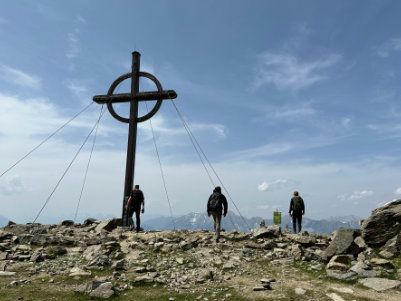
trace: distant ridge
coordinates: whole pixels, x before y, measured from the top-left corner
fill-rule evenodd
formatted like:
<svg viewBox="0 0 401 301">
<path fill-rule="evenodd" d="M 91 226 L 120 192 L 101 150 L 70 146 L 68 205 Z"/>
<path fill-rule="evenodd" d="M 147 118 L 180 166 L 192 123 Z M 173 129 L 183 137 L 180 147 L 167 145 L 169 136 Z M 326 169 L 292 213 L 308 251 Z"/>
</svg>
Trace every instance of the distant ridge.
<svg viewBox="0 0 401 301">
<path fill-rule="evenodd" d="M 303 228 L 309 232 L 329 234 L 340 228 L 350 228 L 355 229 L 359 228 L 359 218 L 355 216 L 347 216 L 345 217 L 332 217 L 327 219 L 317 220 L 306 218 L 303 221 Z M 206 213 L 199 213 L 194 212 L 174 218 L 175 229 L 200 230 L 204 229 L 207 230 L 212 230 L 212 219 L 208 217 Z M 145 230 L 170 230 L 174 228 L 172 220 L 170 217 L 162 216 L 143 220 L 142 223 Z M 245 232 L 249 230 L 241 217 L 230 211 L 227 217 L 223 219 L 222 224 L 223 228 L 229 231 L 236 230 L 245 231 Z M 259 217 L 253 217 L 251 218 L 244 218 L 251 229 L 258 227 L 263 218 Z M 291 231 L 292 225 L 290 216 L 287 215 L 282 217 L 282 226 L 283 228 L 288 224 Z M 266 224 L 272 224 L 274 221 L 265 219 Z"/>
</svg>

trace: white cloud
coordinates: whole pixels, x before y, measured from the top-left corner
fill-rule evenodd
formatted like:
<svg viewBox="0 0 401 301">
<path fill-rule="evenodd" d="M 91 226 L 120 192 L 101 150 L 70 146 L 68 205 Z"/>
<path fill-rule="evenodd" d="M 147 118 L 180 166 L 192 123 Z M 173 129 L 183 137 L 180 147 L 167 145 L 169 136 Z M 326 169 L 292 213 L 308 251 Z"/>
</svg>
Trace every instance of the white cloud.
<svg viewBox="0 0 401 301">
<path fill-rule="evenodd" d="M 83 97 L 83 96 L 87 95 L 87 94 L 89 90 L 87 86 L 82 83 L 82 81 L 74 80 L 67 80 L 66 83 L 67 88 L 75 95 L 79 97 Z"/>
<path fill-rule="evenodd" d="M 352 121 L 352 119 L 348 117 L 344 117 L 343 119 L 342 117 L 341 123 L 343 127 L 348 129 L 349 128 L 350 128 Z"/>
<path fill-rule="evenodd" d="M 258 190 L 261 191 L 269 191 L 275 189 L 279 189 L 288 185 L 289 183 L 290 185 L 290 181 L 286 179 L 278 179 L 271 182 L 267 182 L 265 181 L 258 185 Z"/>
<path fill-rule="evenodd" d="M 81 23 L 86 23 L 86 19 L 80 15 L 77 16 L 77 21 Z"/>
<path fill-rule="evenodd" d="M 67 58 L 72 59 L 76 57 L 79 53 L 81 49 L 80 48 L 79 35 L 79 31 L 80 30 L 76 29 L 72 32 L 68 33 L 67 38 L 68 47 L 66 52 L 66 56 Z"/>
<path fill-rule="evenodd" d="M 269 143 L 259 146 L 236 151 L 231 152 L 227 154 L 227 158 L 239 160 L 240 159 L 244 160 L 268 157 L 285 154 L 293 152 L 301 152 L 307 150 L 319 148 L 324 147 L 338 143 L 344 137 L 330 137 L 300 137 L 292 139 L 286 139 L 292 142 L 275 142 Z"/>
<path fill-rule="evenodd" d="M 321 59 L 307 62 L 303 61 L 292 55 L 286 54 L 279 54 L 268 52 L 264 52 L 260 57 L 260 63 L 257 69 L 256 78 L 253 83 L 255 88 L 259 87 L 266 84 L 273 84 L 279 89 L 287 89 L 296 90 L 310 86 L 327 78 L 328 77 L 321 72 L 335 64 L 340 60 L 340 56 L 333 54 Z"/>
<path fill-rule="evenodd" d="M 56 106 L 46 99 L 42 98 L 21 99 L 15 96 L 0 94 L 0 102 L 2 105 L 2 110 L 0 110 L 0 135 L 9 139 L 24 139 L 47 134 L 52 132 L 68 119 L 64 116 Z M 91 128 L 94 122 L 94 115 L 85 114 L 80 119 L 71 123 L 71 126 L 77 128 Z M 106 130 L 104 126 L 102 130 Z"/>
<path fill-rule="evenodd" d="M 389 138 L 397 138 L 401 137 L 401 123 L 384 123 L 380 124 L 368 124 L 367 127 L 368 129 L 376 132 L 384 137 Z"/>
<path fill-rule="evenodd" d="M 188 141 L 181 138 L 188 135 L 185 129 L 179 121 L 178 123 L 169 121 L 162 115 L 158 115 L 154 117 L 153 116 L 152 121 L 153 129 L 157 138 L 158 144 L 165 146 L 177 145 L 183 141 L 187 142 Z M 213 137 L 215 139 L 221 139 L 225 138 L 227 134 L 227 130 L 225 126 L 221 124 L 205 123 L 200 123 L 198 122 L 189 124 L 191 130 L 198 139 L 199 134 L 208 134 L 209 137 Z M 139 128 L 145 135 L 148 140 L 152 138 L 152 133 L 148 122 L 139 124 Z"/>
<path fill-rule="evenodd" d="M 382 45 L 377 48 L 377 53 L 379 56 L 384 58 L 389 56 L 392 52 L 401 51 L 401 38 L 392 38 L 383 43 Z"/>
<path fill-rule="evenodd" d="M 401 187 L 400 187 L 396 189 L 395 194 L 401 195 Z"/>
<path fill-rule="evenodd" d="M 354 201 L 358 200 L 365 199 L 373 195 L 375 193 L 371 190 L 358 190 L 360 191 L 355 191 L 349 194 L 343 194 L 338 196 L 339 199 L 343 201 Z"/>
<path fill-rule="evenodd" d="M 349 199 L 352 200 L 363 199 L 373 195 L 374 193 L 373 191 L 369 190 L 363 190 L 359 191 L 355 191 L 350 195 Z"/>
<path fill-rule="evenodd" d="M 40 88 L 41 86 L 41 80 L 38 76 L 31 74 L 28 73 L 19 69 L 14 68 L 4 65 L 0 65 L 0 78 L 5 81 L 9 83 L 23 87 L 32 88 Z"/>
<path fill-rule="evenodd" d="M 296 119 L 307 116 L 310 116 L 316 114 L 316 110 L 315 109 L 311 107 L 310 103 L 306 103 L 301 106 L 302 107 L 288 108 L 284 108 L 280 110 L 276 110 L 272 116 L 274 118 L 281 119 L 285 119 L 289 120 Z"/>
<path fill-rule="evenodd" d="M 20 176 L 18 175 L 14 175 L 6 178 L 5 183 L 0 183 L 0 194 L 9 195 L 15 194 L 20 192 L 23 191 L 24 187 Z"/>
</svg>

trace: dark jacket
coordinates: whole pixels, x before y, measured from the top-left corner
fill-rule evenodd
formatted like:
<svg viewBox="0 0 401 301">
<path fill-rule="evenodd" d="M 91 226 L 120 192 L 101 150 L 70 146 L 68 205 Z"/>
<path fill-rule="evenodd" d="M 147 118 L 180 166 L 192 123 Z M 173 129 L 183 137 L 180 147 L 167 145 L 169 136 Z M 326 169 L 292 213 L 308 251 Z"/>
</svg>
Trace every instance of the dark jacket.
<svg viewBox="0 0 401 301">
<path fill-rule="evenodd" d="M 134 189 L 133 191 L 132 189 L 130 196 L 131 198 L 129 206 L 129 209 L 136 211 L 140 210 L 141 206 L 144 202 L 144 196 L 142 191 L 138 189 Z"/>
<path fill-rule="evenodd" d="M 291 215 L 291 212 L 300 212 L 304 213 L 305 211 L 305 207 L 304 202 L 302 198 L 303 197 L 297 196 L 295 196 L 291 198 L 289 212 Z M 301 206 L 301 209 L 298 211 L 294 210 L 294 201 L 297 197 L 298 198 L 300 202 Z"/>
<path fill-rule="evenodd" d="M 216 212 L 221 215 L 222 214 L 227 215 L 228 205 L 226 198 L 222 193 L 215 191 L 214 191 L 212 195 L 209 198 L 207 206 L 207 211 L 208 213 L 212 212 Z M 211 200 L 215 197 L 218 197 L 219 199 L 219 207 L 217 210 L 217 211 L 213 209 L 213 211 L 210 207 Z M 224 214 L 223 212 L 224 210 Z"/>
</svg>

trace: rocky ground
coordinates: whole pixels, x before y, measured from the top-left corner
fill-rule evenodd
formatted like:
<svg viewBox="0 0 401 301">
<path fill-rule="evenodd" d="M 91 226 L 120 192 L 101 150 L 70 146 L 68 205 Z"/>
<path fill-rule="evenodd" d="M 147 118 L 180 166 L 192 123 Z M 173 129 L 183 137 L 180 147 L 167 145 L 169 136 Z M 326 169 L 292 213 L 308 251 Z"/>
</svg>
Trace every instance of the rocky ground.
<svg viewBox="0 0 401 301">
<path fill-rule="evenodd" d="M 211 232 L 168 231 L 135 233 L 117 227 L 118 220 L 102 221 L 88 220 L 81 224 L 65 221 L 57 225 L 44 225 L 36 224 L 20 225 L 12 224 L 0 230 L 0 300 L 87 300 L 99 298 L 112 298 L 116 300 L 332 300 L 401 300 L 401 200 L 372 212 L 372 216 L 363 223 L 362 230 L 339 229 L 331 237 L 305 233 L 297 234 L 281 233 L 280 228 L 272 226 L 262 227 L 249 234 L 233 232 L 224 233 L 221 242 L 215 243 Z"/>
</svg>

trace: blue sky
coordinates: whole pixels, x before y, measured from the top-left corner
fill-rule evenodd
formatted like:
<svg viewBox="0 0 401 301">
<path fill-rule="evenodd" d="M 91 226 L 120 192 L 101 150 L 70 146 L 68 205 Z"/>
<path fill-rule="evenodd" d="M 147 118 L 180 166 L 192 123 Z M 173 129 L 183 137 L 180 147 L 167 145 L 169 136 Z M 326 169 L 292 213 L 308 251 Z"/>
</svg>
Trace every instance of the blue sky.
<svg viewBox="0 0 401 301">
<path fill-rule="evenodd" d="M 401 3 L 396 1 L 69 1 L 2 1 L 0 5 L 0 139 L 1 171 L 7 167 L 91 100 L 93 95 L 105 93 L 113 80 L 130 69 L 131 51 L 138 50 L 142 55 L 142 69 L 156 75 L 166 89 L 175 89 L 178 94 L 177 103 L 243 213 L 248 216 L 270 216 L 273 209 L 286 211 L 291 193 L 296 188 L 305 198 L 309 217 L 317 218 L 350 214 L 365 216 L 378 205 L 392 200 L 401 194 L 400 166 L 401 112 L 400 94 L 401 52 Z M 38 210 L 97 117 L 100 108 L 94 105 L 69 128 L 0 180 L 0 214 L 16 220 L 29 221 Z M 204 210 L 204 204 L 212 188 L 170 103 L 165 103 L 153 121 L 175 214 Z M 110 117 L 108 111 L 100 124 L 98 143 L 89 174 L 80 217 L 96 214 L 119 215 L 123 184 L 127 128 Z M 145 191 L 149 216 L 168 214 L 148 123 L 143 123 L 138 132 L 138 164 L 136 178 Z M 43 219 L 72 218 L 90 148 L 88 144 L 44 212 Z M 120 114 L 128 113 L 126 106 L 118 106 Z M 153 87 L 143 80 L 144 90 Z M 128 90 L 128 83 L 119 89 Z"/>
</svg>

